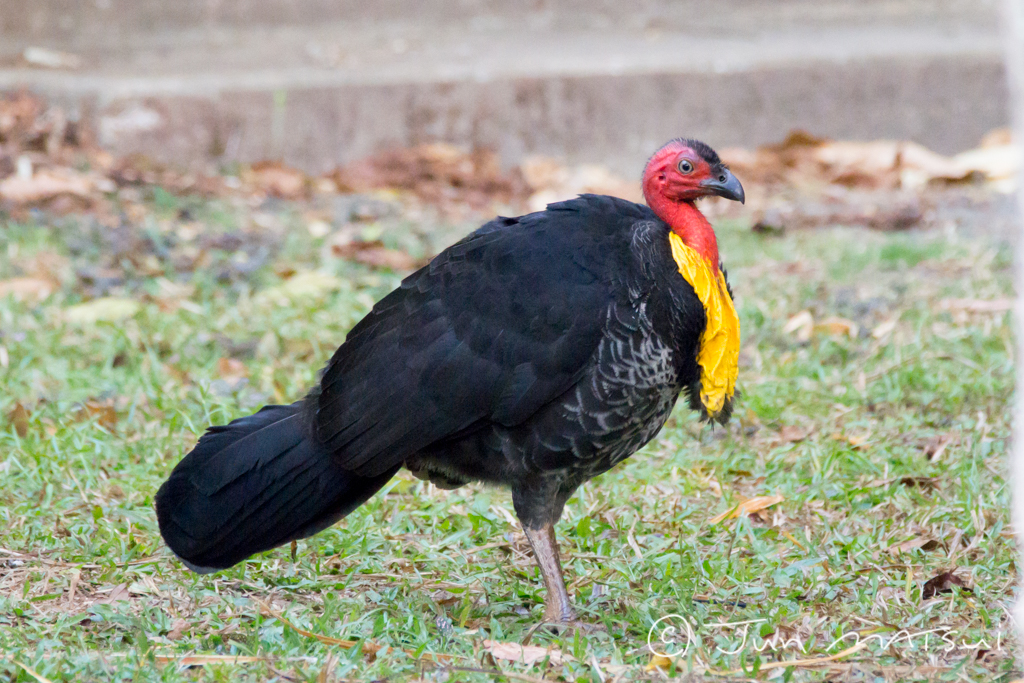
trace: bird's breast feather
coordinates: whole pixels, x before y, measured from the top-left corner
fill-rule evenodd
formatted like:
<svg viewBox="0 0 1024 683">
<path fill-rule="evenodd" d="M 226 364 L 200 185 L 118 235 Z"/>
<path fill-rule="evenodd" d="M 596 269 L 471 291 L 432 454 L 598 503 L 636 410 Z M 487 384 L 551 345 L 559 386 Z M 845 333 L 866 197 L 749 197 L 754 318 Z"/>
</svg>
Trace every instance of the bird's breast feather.
<svg viewBox="0 0 1024 683">
<path fill-rule="evenodd" d="M 697 360 L 700 370 L 701 393 L 700 400 L 710 418 L 714 419 L 720 415 L 734 394 L 738 371 L 738 362 L 740 343 L 740 329 L 738 317 L 721 270 L 688 245 L 674 232 L 669 232 L 671 253 L 681 275 L 693 288 L 704 308 L 706 320 L 706 325 L 699 342 Z"/>
</svg>

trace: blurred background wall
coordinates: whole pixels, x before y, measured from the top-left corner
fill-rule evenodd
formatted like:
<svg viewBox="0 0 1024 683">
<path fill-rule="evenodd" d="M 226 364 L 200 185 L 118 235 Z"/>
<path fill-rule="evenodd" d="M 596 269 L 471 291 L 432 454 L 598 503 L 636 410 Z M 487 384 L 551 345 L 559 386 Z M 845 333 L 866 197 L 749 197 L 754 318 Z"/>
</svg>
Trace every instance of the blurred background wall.
<svg viewBox="0 0 1024 683">
<path fill-rule="evenodd" d="M 25 87 L 62 103 L 97 132 L 101 144 L 116 154 L 141 152 L 161 161 L 194 165 L 277 158 L 317 173 L 386 147 L 437 140 L 498 150 L 507 164 L 537 152 L 577 162 L 602 162 L 623 173 L 635 175 L 651 150 L 674 135 L 698 136 L 717 147 L 757 145 L 779 140 L 794 128 L 843 139 L 908 138 L 947 154 L 975 146 L 986 131 L 1009 123 L 995 3 L 990 0 L 677 0 L 449 0 L 0 0 L 0 90 Z"/>
</svg>

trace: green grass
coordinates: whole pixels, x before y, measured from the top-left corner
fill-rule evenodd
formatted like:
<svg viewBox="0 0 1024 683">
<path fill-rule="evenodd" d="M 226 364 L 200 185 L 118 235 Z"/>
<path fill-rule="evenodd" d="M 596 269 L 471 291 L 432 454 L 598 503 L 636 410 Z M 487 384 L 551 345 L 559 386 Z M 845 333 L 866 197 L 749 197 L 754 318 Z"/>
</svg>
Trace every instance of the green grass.
<svg viewBox="0 0 1024 683">
<path fill-rule="evenodd" d="M 729 428 L 706 427 L 680 406 L 657 440 L 623 465 L 584 486 L 569 503 L 558 529 L 571 591 L 582 616 L 606 632 L 533 633 L 532 644 L 550 645 L 575 658 L 562 666 L 490 660 L 483 640 L 521 642 L 542 613 L 543 587 L 503 491 L 473 485 L 448 493 L 403 475 L 345 521 L 311 539 L 261 555 L 219 575 L 199 576 L 184 570 L 161 544 L 152 508 L 154 491 L 206 426 L 301 396 L 350 327 L 401 278 L 338 258 L 304 228 L 309 217 L 285 205 L 263 211 L 161 194 L 131 208 L 128 228 L 104 227 L 88 216 L 0 222 L 0 280 L 47 272 L 60 284 L 43 302 L 0 299 L 0 342 L 8 361 L 0 372 L 0 673 L 9 680 L 445 680 L 491 680 L 495 666 L 522 679 L 632 680 L 746 668 L 750 677 L 800 680 L 1013 677 L 1008 611 L 1016 574 L 1005 477 L 1013 367 L 1009 313 L 974 313 L 949 299 L 1000 299 L 1011 295 L 1009 257 L 998 247 L 928 233 L 884 234 L 838 228 L 765 239 L 734 223 L 718 227 L 742 321 L 741 398 Z M 430 252 L 472 226 L 455 224 L 418 233 L 416 222 L 402 217 L 361 228 L 365 235 L 414 253 Z M 685 655 L 654 671 L 646 640 L 653 623 L 668 614 L 684 617 L 697 635 Z M 127 297 L 142 303 L 136 314 L 115 321 L 69 322 L 67 310 L 93 296 Z M 782 330 L 790 317 L 806 309 L 817 324 L 833 316 L 856 323 L 857 335 L 817 327 L 808 341 Z M 785 498 L 756 516 L 711 523 L 711 517 L 757 494 Z M 257 599 L 308 632 L 380 646 L 374 656 L 305 636 L 264 611 Z M 824 666 L 772 668 L 770 661 L 829 656 L 853 644 L 856 632 L 866 648 Z M 923 582 L 953 568 L 967 586 L 923 600 Z M 291 271 L 333 274 L 299 296 L 288 289 Z M 260 660 L 185 666 L 175 660 L 191 655 L 242 655 Z M 117 276 L 105 284 L 94 278 L 96 268 Z"/>
</svg>

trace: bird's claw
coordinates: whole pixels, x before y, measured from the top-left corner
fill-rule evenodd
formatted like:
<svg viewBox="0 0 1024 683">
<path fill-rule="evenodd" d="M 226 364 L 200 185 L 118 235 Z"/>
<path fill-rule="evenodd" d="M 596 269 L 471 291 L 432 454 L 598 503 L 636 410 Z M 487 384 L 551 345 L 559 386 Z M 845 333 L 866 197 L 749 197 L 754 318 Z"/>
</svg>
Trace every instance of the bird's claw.
<svg viewBox="0 0 1024 683">
<path fill-rule="evenodd" d="M 559 635 L 569 632 L 578 631 L 585 634 L 602 633 L 607 633 L 607 628 L 602 624 L 583 621 L 578 618 L 566 621 L 546 621 L 542 623 L 548 626 Z"/>
<path fill-rule="evenodd" d="M 554 635 L 561 635 L 577 631 L 585 634 L 606 633 L 607 629 L 604 625 L 583 621 L 573 612 L 566 614 L 558 614 L 553 616 L 545 612 L 545 618 L 533 626 L 528 632 L 523 640 L 524 645 L 528 644 L 534 633 L 545 626 Z"/>
</svg>

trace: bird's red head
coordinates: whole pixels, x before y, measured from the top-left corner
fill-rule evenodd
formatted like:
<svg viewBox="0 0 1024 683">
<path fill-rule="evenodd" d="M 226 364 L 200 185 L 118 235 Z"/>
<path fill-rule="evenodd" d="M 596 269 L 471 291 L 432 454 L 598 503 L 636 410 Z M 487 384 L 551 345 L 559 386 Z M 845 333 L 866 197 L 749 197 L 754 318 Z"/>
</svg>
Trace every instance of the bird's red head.
<svg viewBox="0 0 1024 683">
<path fill-rule="evenodd" d="M 701 253 L 717 267 L 718 263 L 717 241 L 710 225 L 693 203 L 698 199 L 710 196 L 719 196 L 742 202 L 745 198 L 743 188 L 735 177 L 721 161 L 716 152 L 706 144 L 696 140 L 679 138 L 670 141 L 651 157 L 644 170 L 642 185 L 645 198 L 651 209 L 677 233 L 687 245 Z"/>
</svg>

